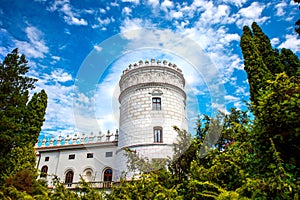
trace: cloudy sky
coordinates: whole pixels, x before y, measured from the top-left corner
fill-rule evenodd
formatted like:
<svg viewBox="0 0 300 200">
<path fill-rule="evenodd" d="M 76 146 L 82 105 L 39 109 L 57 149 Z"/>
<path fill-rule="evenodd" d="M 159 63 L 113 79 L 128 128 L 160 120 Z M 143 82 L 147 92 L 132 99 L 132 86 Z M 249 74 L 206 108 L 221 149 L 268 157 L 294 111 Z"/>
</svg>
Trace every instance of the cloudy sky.
<svg viewBox="0 0 300 200">
<path fill-rule="evenodd" d="M 68 0 L 0 0 L 0 60 L 2 61 L 5 55 L 17 47 L 21 53 L 25 54 L 31 67 L 29 75 L 39 79 L 36 90 L 45 89 L 48 95 L 48 104 L 46 118 L 41 135 L 55 135 L 53 136 L 72 134 L 76 132 L 82 133 L 112 130 L 118 128 L 118 82 L 122 72 L 129 64 L 154 58 L 174 63 L 183 70 L 186 81 L 186 90 L 188 94 L 188 117 L 191 130 L 195 121 L 195 117 L 200 113 L 213 114 L 215 110 L 219 109 L 225 112 L 231 107 L 244 108 L 242 100 L 249 100 L 249 91 L 246 74 L 243 70 L 243 61 L 239 44 L 243 26 L 256 21 L 270 38 L 274 47 L 279 48 L 291 48 L 299 57 L 300 53 L 300 41 L 294 32 L 294 24 L 299 16 L 298 6 L 291 1 L 214 0 L 175 1 L 165 0 L 123 0 L 119 1 L 89 0 L 74 1 Z"/>
</svg>

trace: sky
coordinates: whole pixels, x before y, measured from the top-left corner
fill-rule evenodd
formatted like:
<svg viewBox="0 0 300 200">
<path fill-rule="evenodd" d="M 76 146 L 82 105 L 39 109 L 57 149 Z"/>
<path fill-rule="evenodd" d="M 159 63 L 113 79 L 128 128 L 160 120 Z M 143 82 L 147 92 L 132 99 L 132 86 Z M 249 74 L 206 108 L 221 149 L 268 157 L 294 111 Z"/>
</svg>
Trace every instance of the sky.
<svg viewBox="0 0 300 200">
<path fill-rule="evenodd" d="M 294 24 L 299 17 L 299 11 L 296 4 L 292 1 L 214 0 L 175 1 L 165 0 L 122 0 L 118 1 L 90 0 L 0 0 L 0 61 L 16 47 L 20 53 L 25 54 L 30 68 L 28 75 L 38 79 L 35 90 L 31 94 L 44 88 L 48 96 L 48 104 L 44 124 L 40 135 L 53 136 L 78 134 L 111 130 L 112 133 L 118 128 L 119 108 L 118 100 L 119 90 L 118 82 L 124 69 L 129 65 L 154 58 L 161 61 L 166 60 L 177 65 L 182 70 L 186 80 L 187 104 L 187 112 L 190 133 L 194 131 L 195 121 L 199 114 L 214 115 L 218 109 L 226 113 L 232 107 L 245 109 L 244 101 L 249 101 L 249 89 L 241 52 L 239 44 L 243 26 L 250 26 L 253 21 L 257 22 L 269 37 L 273 46 L 278 49 L 289 48 L 300 56 L 300 40 L 294 31 Z"/>
</svg>

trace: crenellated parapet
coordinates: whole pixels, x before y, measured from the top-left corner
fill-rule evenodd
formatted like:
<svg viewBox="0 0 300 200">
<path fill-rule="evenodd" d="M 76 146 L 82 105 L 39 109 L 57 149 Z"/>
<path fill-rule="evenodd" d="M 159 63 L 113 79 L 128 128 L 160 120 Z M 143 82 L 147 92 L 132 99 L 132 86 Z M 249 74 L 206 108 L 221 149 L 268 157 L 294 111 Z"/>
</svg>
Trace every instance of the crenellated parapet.
<svg viewBox="0 0 300 200">
<path fill-rule="evenodd" d="M 155 63 L 155 59 L 151 59 L 150 63 L 147 59 L 144 63 L 141 59 L 138 63 L 128 65 L 130 66 L 124 70 L 119 83 L 121 94 L 122 97 L 124 92 L 128 92 L 128 90 L 136 90 L 140 88 L 146 88 L 147 85 L 151 87 L 154 85 L 159 85 L 163 87 L 175 87 L 183 93 L 184 93 L 185 81 L 184 76 L 183 78 L 182 70 L 177 67 L 177 65 L 172 63 L 165 60 L 162 62 L 158 59 Z"/>
<path fill-rule="evenodd" d="M 76 145 L 85 144 L 105 143 L 110 142 L 117 142 L 119 134 L 118 133 L 118 128 L 115 133 L 112 133 L 108 130 L 106 134 L 103 134 L 100 130 L 97 135 L 92 132 L 88 134 L 83 133 L 80 135 L 76 133 L 72 136 L 68 135 L 65 137 L 60 136 L 57 138 L 51 137 L 53 138 L 46 138 L 39 140 L 37 144 L 36 143 L 36 148 L 51 147 L 59 147 Z"/>
<path fill-rule="evenodd" d="M 162 63 L 160 60 L 157 60 L 156 63 L 154 58 L 152 58 L 149 63 L 148 59 L 147 61 L 146 59 L 144 63 L 141 59 L 138 63 L 130 64 L 129 64 L 128 68 L 127 68 L 124 70 L 122 75 L 124 75 L 131 70 L 134 69 L 141 67 L 154 66 L 161 66 L 170 68 L 175 70 L 182 74 L 182 70 L 181 69 L 177 67 L 177 65 L 172 63 L 165 60 L 164 59 Z"/>
</svg>

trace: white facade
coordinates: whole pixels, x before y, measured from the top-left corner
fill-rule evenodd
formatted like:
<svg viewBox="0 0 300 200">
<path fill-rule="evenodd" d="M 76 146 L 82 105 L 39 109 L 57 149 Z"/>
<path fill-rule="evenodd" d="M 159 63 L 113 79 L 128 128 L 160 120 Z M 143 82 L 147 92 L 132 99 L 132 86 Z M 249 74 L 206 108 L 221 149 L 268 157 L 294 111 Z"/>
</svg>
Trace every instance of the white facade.
<svg viewBox="0 0 300 200">
<path fill-rule="evenodd" d="M 124 70 L 119 83 L 121 93 L 119 97 L 120 107 L 120 116 L 119 133 L 87 137 L 70 139 L 61 146 L 61 141 L 49 141 L 47 146 L 45 140 L 42 146 L 36 148 L 39 158 L 37 167 L 41 170 L 44 165 L 48 167 L 47 174 L 55 174 L 63 180 L 67 182 L 69 170 L 73 172 L 72 182 L 78 182 L 81 176 L 89 181 L 99 182 L 108 181 L 107 169 L 111 169 L 113 174 L 112 181 L 119 179 L 121 172 L 126 171 L 126 159 L 123 154 L 124 148 L 128 148 L 137 152 L 141 156 L 146 157 L 150 160 L 167 158 L 168 156 L 172 157 L 172 145 L 176 139 L 177 133 L 173 129 L 173 125 L 183 129 L 187 129 L 186 106 L 185 81 L 181 70 L 175 65 L 166 61 L 162 62 L 151 59 L 151 61 L 141 61 L 137 64 L 131 65 L 125 70 Z M 88 158 L 88 153 L 93 154 L 93 158 Z M 75 155 L 75 159 L 69 158 L 70 155 Z M 50 177 L 47 177 L 50 184 L 51 182 Z M 70 183 L 68 187 L 74 187 Z M 47 162 L 46 157 L 50 157 Z"/>
<path fill-rule="evenodd" d="M 110 185 L 105 185 L 112 181 L 112 177 L 108 178 L 109 174 L 104 174 L 107 172 L 113 171 L 115 158 L 117 147 L 118 131 L 114 134 L 100 135 L 96 136 L 90 135 L 89 137 L 85 136 L 78 138 L 78 137 L 54 140 L 48 142 L 49 144 L 45 141 L 41 141 L 43 144 L 36 146 L 37 156 L 37 167 L 42 173 L 45 166 L 48 175 L 45 178 L 47 179 L 49 187 L 53 187 L 52 179 L 56 174 L 60 179 L 63 182 L 70 188 L 75 188 L 81 177 L 90 182 L 94 182 L 96 187 L 107 187 Z M 72 172 L 72 180 L 68 180 L 67 176 L 68 172 Z"/>
</svg>

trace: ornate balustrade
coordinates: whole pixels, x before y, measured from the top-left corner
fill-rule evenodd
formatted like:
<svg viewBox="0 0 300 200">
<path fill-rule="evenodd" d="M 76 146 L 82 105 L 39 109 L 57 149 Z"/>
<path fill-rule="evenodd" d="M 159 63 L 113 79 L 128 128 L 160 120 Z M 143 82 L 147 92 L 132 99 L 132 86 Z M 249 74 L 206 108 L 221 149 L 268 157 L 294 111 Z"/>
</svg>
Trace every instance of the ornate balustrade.
<svg viewBox="0 0 300 200">
<path fill-rule="evenodd" d="M 80 136 L 76 132 L 73 136 L 67 135 L 66 137 L 60 136 L 57 138 L 51 137 L 53 138 L 48 138 L 44 137 L 44 139 L 39 140 L 37 144 L 36 143 L 36 148 L 58 146 L 56 147 L 63 146 L 73 145 L 84 144 L 98 143 L 105 142 L 111 142 L 118 141 L 118 128 L 115 133 L 110 133 L 109 129 L 106 134 L 104 134 L 100 131 L 97 135 L 92 132 L 88 135 L 84 133 Z"/>
<path fill-rule="evenodd" d="M 93 182 L 88 182 L 90 185 L 90 187 L 95 188 L 111 188 L 111 186 L 112 186 L 114 182 L 110 181 L 91 181 Z M 69 189 L 73 189 L 80 188 L 80 182 L 73 182 L 71 183 L 64 183 L 65 186 Z"/>
</svg>

